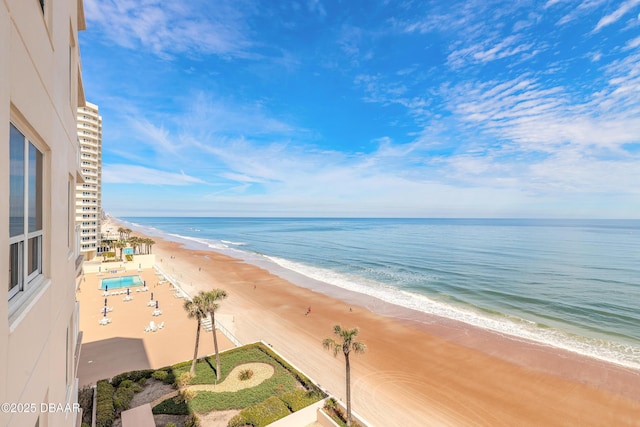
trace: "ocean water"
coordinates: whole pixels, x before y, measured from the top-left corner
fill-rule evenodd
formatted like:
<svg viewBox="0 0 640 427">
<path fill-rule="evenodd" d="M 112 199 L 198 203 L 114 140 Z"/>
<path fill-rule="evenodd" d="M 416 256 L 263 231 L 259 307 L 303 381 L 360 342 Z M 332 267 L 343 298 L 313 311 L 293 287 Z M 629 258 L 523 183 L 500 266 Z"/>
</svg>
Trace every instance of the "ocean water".
<svg viewBox="0 0 640 427">
<path fill-rule="evenodd" d="M 131 217 L 120 219 L 143 232 L 199 245 L 279 271 L 290 271 L 307 278 L 378 298 L 402 306 L 462 321 L 479 327 L 536 341 L 640 370 L 640 220 L 406 219 L 212 218 L 183 218 Z"/>
</svg>

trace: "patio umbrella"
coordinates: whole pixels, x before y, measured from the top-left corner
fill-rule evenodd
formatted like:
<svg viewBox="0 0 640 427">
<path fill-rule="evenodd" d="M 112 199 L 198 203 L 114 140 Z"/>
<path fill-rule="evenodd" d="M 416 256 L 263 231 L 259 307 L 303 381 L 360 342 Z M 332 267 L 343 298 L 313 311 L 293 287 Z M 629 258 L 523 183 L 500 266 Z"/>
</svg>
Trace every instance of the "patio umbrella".
<svg viewBox="0 0 640 427">
<path fill-rule="evenodd" d="M 153 292 L 151 292 L 151 298 L 150 298 L 153 302 Z"/>
<path fill-rule="evenodd" d="M 130 294 L 130 290 L 131 289 L 127 288 L 127 296 L 131 295 Z"/>
<path fill-rule="evenodd" d="M 160 308 L 159 307 L 158 300 L 156 300 L 156 309 Z"/>
<path fill-rule="evenodd" d="M 105 298 L 104 302 L 105 308 L 107 305 L 107 298 Z"/>
<path fill-rule="evenodd" d="M 105 306 L 104 310 L 104 314 L 103 317 L 106 317 L 107 313 L 107 309 Z"/>
<path fill-rule="evenodd" d="M 108 285 L 105 285 L 105 292 L 108 291 Z"/>
</svg>

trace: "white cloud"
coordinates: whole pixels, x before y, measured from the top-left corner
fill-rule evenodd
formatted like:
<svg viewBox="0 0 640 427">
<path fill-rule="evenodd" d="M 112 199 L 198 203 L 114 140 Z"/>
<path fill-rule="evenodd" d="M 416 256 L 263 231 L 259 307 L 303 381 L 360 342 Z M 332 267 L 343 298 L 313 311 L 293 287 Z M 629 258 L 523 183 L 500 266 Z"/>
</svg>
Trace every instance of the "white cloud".
<svg viewBox="0 0 640 427">
<path fill-rule="evenodd" d="M 624 15 L 637 5 L 640 5 L 640 0 L 627 0 L 620 5 L 614 12 L 601 18 L 595 27 L 594 32 L 598 31 L 604 27 L 612 24 L 616 22 Z"/>
<path fill-rule="evenodd" d="M 464 66 L 469 63 L 484 63 L 528 52 L 534 47 L 534 43 L 528 43 L 518 44 L 519 36 L 508 36 L 501 40 L 486 40 L 468 47 L 453 51 L 449 54 L 447 62 L 454 68 L 459 68 Z"/>
<path fill-rule="evenodd" d="M 182 171 L 179 173 L 159 170 L 137 165 L 119 164 L 104 164 L 102 178 L 104 184 L 136 184 L 155 185 L 184 186 L 194 184 L 205 184 L 205 181 L 198 178 L 187 175 Z"/>
<path fill-rule="evenodd" d="M 640 46 L 640 36 L 637 37 L 629 41 L 625 46 L 625 50 L 635 49 L 636 48 Z M 639 16 L 639 21 L 640 19 L 640 14 Z"/>
<path fill-rule="evenodd" d="M 561 18 L 557 23 L 557 25 L 564 25 L 573 21 L 590 12 L 606 3 L 606 0 L 581 0 L 579 5 L 571 8 L 571 11 Z"/>
<path fill-rule="evenodd" d="M 169 58 L 176 53 L 206 53 L 227 56 L 243 56 L 252 43 L 247 36 L 248 32 L 244 20 L 242 4 L 222 0 L 213 2 L 201 0 L 182 2 L 155 0 L 85 0 L 85 14 L 90 25 L 95 25 L 101 28 L 110 39 L 121 46 L 132 49 L 140 47 L 149 50 L 162 57 Z"/>
</svg>

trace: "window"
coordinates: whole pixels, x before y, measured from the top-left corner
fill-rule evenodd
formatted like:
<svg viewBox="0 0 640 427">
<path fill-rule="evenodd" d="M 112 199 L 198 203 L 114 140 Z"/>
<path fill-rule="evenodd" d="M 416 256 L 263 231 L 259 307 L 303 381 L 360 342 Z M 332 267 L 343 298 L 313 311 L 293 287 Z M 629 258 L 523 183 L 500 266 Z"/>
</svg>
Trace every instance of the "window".
<svg viewBox="0 0 640 427">
<path fill-rule="evenodd" d="M 43 155 L 23 134 L 10 124 L 10 198 L 9 203 L 10 217 L 9 226 L 10 230 L 9 294 L 9 299 L 25 289 L 34 279 L 42 273 L 42 252 L 43 220 L 42 208 L 43 192 Z"/>
</svg>

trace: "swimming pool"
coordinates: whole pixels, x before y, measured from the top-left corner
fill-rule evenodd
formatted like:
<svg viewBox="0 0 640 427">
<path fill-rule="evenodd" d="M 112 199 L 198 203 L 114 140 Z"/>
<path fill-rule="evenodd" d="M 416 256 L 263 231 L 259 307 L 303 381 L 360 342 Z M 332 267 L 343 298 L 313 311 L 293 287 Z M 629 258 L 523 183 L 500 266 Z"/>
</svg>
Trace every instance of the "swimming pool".
<svg viewBox="0 0 640 427">
<path fill-rule="evenodd" d="M 106 278 L 101 280 L 101 284 L 100 289 L 105 290 L 108 285 L 108 289 L 115 289 L 139 286 L 143 285 L 143 280 L 137 275 L 133 276 L 127 276 L 111 278 Z"/>
</svg>

